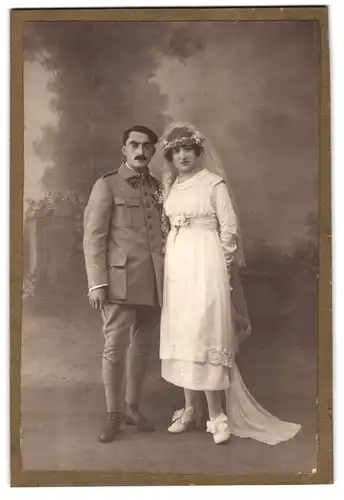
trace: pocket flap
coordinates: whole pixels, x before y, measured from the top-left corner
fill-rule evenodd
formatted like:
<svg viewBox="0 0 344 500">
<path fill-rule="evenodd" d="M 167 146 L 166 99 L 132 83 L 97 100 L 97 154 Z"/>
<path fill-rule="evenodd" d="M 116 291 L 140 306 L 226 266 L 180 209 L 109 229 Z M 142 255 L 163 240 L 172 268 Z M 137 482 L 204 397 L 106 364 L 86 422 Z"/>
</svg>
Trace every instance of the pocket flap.
<svg viewBox="0 0 344 500">
<path fill-rule="evenodd" d="M 108 266 L 111 267 L 125 267 L 125 266 L 127 262 L 127 254 L 123 252 L 116 252 L 112 253 L 108 253 Z"/>
<path fill-rule="evenodd" d="M 128 207 L 139 207 L 140 205 L 139 201 L 138 199 L 130 198 L 121 198 L 117 197 L 114 199 L 115 205 L 122 205 Z"/>
</svg>

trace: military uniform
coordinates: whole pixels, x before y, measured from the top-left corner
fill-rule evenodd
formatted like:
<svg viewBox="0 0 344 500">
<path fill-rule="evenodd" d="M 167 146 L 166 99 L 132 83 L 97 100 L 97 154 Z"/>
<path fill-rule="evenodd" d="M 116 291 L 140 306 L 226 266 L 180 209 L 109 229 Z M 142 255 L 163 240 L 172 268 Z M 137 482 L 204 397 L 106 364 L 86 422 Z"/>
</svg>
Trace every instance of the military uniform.
<svg viewBox="0 0 344 500">
<path fill-rule="evenodd" d="M 119 382 L 128 345 L 131 340 L 128 358 L 127 390 L 126 399 L 129 404 L 138 403 L 152 336 L 152 332 L 159 319 L 158 313 L 162 304 L 163 276 L 163 266 L 161 220 L 161 208 L 157 201 L 158 181 L 150 175 L 148 169 L 141 176 L 124 163 L 119 169 L 100 178 L 95 184 L 91 193 L 84 217 L 84 253 L 89 289 L 107 285 L 107 301 L 102 312 L 105 343 L 104 347 L 103 358 L 117 366 L 115 389 L 113 376 L 110 381 L 104 379 L 105 389 L 117 394 L 115 403 L 107 401 L 108 412 L 118 410 Z"/>
</svg>

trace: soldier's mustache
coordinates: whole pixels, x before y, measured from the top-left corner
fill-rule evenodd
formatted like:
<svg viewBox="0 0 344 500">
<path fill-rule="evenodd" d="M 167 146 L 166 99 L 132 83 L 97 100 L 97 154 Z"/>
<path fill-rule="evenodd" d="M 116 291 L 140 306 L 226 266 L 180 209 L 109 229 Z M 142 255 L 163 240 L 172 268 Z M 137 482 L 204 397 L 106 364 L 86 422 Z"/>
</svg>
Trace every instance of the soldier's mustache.
<svg viewBox="0 0 344 500">
<path fill-rule="evenodd" d="M 137 155 L 139 156 L 135 157 L 135 160 L 143 161 L 147 159 L 144 155 Z"/>
</svg>

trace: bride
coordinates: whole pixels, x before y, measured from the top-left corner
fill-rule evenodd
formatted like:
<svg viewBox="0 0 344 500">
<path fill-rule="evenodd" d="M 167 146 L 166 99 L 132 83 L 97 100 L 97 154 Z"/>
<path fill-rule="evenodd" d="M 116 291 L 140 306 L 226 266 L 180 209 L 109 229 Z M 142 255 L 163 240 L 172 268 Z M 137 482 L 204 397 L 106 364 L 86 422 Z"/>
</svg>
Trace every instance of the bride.
<svg viewBox="0 0 344 500">
<path fill-rule="evenodd" d="M 250 334 L 251 328 L 238 270 L 244 263 L 241 239 L 237 216 L 224 170 L 208 140 L 192 125 L 185 123 L 176 123 L 168 127 L 160 141 L 165 161 L 163 180 L 163 227 L 166 231 L 164 293 L 160 337 L 160 352 L 162 376 L 165 380 L 184 389 L 185 407 L 174 413 L 169 431 L 174 434 L 184 432 L 195 424 L 196 418 L 195 405 L 198 391 L 205 391 L 209 414 L 206 431 L 211 433 L 216 444 L 226 443 L 232 434 L 242 437 L 248 437 L 273 445 L 292 438 L 301 429 L 299 425 L 281 421 L 266 411 L 255 401 L 242 381 L 235 359 L 239 343 Z M 221 391 L 226 391 L 226 406 L 222 406 Z"/>
</svg>

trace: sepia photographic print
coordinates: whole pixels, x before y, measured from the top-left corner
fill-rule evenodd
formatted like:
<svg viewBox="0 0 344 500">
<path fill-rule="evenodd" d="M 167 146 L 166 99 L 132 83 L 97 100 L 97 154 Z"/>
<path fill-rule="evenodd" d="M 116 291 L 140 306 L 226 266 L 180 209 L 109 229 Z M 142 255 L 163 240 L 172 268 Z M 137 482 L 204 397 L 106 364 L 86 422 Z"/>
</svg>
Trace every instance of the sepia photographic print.
<svg viewBox="0 0 344 500">
<path fill-rule="evenodd" d="M 332 483 L 331 251 L 328 8 L 275 8 L 16 10 L 11 11 L 11 215 L 11 482 L 17 486 L 69 485 L 278 484 Z"/>
</svg>

